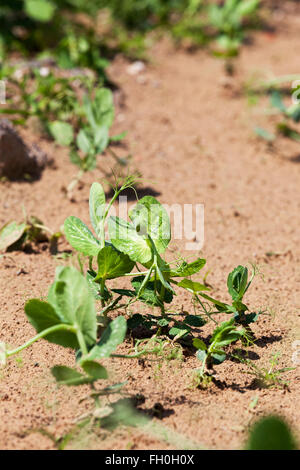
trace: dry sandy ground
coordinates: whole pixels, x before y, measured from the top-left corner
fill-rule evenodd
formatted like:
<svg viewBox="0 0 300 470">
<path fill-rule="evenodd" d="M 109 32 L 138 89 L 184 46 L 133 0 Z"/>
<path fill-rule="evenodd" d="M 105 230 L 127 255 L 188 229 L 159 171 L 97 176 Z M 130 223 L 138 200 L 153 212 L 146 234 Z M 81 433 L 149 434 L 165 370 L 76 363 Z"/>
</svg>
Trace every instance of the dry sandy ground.
<svg viewBox="0 0 300 470">
<path fill-rule="evenodd" d="M 285 367 L 292 367 L 293 342 L 300 339 L 299 308 L 299 218 L 300 146 L 280 138 L 273 150 L 253 135 L 253 127 L 258 124 L 271 128 L 269 117 L 260 112 L 265 106 L 250 108 L 241 86 L 258 72 L 265 76 L 299 73 L 300 15 L 292 12 L 276 18 L 278 27 L 275 33 L 260 32 L 255 34 L 253 44 L 244 48 L 236 64 L 236 75 L 229 81 L 225 76 L 222 62 L 211 57 L 203 50 L 191 55 L 185 51 L 174 51 L 168 43 L 157 44 L 152 52 L 153 61 L 139 77 L 127 74 L 127 63 L 120 57 L 112 64 L 110 72 L 120 87 L 115 132 L 128 130 L 127 149 L 115 149 L 121 154 L 132 153 L 132 168 L 141 171 L 145 187 L 156 193 L 162 203 L 205 204 L 205 242 L 201 254 L 207 258 L 208 278 L 215 295 L 226 300 L 226 276 L 236 265 L 253 262 L 259 265 L 265 277 L 256 279 L 246 298 L 252 310 L 266 309 L 274 315 L 261 317 L 255 328 L 258 341 L 251 349 L 257 366 L 267 366 L 273 353 L 280 352 L 279 365 Z M 215 369 L 219 385 L 214 385 L 207 390 L 191 388 L 192 372 L 199 364 L 194 356 L 185 356 L 183 361 L 164 362 L 161 366 L 151 362 L 111 360 L 109 364 L 113 380 L 128 380 L 126 390 L 129 394 L 142 393 L 146 402 L 140 406 L 151 413 L 156 402 L 165 408 L 159 423 L 205 447 L 232 449 L 243 447 L 249 425 L 264 413 L 276 413 L 285 416 L 299 438 L 299 407 L 300 391 L 299 366 L 284 377 L 291 382 L 288 389 L 255 389 L 245 366 L 236 362 L 226 361 Z M 88 410 L 88 403 L 79 404 L 79 399 L 87 393 L 86 389 L 57 389 L 48 368 L 59 363 L 73 365 L 73 353 L 42 341 L 22 353 L 20 361 L 11 360 L 7 368 L 1 371 L 0 390 L 0 447 L 4 449 L 55 449 L 52 439 L 35 431 L 42 428 L 58 438 L 71 429 L 73 420 Z M 101 167 L 85 177 L 83 187 L 75 193 L 76 202 L 72 203 L 63 197 L 62 186 L 68 183 L 76 170 L 69 162 L 67 152 L 43 140 L 40 145 L 55 159 L 56 169 L 48 168 L 39 181 L 32 183 L 2 183 L 0 187 L 0 223 L 22 218 L 22 203 L 30 214 L 38 216 L 50 227 L 57 230 L 68 216 L 73 214 L 88 222 L 88 195 L 90 183 L 104 178 Z M 34 252 L 9 254 L 0 259 L 0 308 L 1 339 L 17 347 L 32 336 L 33 330 L 26 320 L 23 308 L 26 300 L 33 297 L 44 297 L 53 278 L 55 266 L 62 262 L 50 256 L 49 252 L 40 247 Z M 68 443 L 71 448 L 158 449 L 184 445 L 171 439 L 169 443 L 138 430 L 120 428 L 112 433 L 82 433 Z M 184 293 L 175 300 L 178 307 L 191 308 Z M 172 248 L 189 256 L 190 252 L 184 252 L 184 242 L 176 241 Z M 107 157 L 99 165 L 109 167 L 111 160 Z M 251 408 L 250 403 L 257 399 L 256 407 Z M 69 248 L 63 241 L 59 249 Z M 275 252 L 276 256 L 266 256 L 266 252 Z M 24 135 L 33 140 L 29 132 L 23 131 Z M 202 331 L 205 337 L 209 332 L 209 328 Z M 120 349 L 129 350 L 129 343 Z"/>
</svg>

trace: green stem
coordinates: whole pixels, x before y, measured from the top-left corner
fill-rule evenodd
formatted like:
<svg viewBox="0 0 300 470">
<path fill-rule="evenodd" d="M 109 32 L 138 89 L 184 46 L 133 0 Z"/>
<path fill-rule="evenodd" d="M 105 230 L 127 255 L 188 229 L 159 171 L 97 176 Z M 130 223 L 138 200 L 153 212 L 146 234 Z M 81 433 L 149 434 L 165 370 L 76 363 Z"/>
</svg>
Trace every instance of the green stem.
<svg viewBox="0 0 300 470">
<path fill-rule="evenodd" d="M 83 356 L 84 356 L 88 354 L 88 351 L 84 337 L 80 329 L 77 329 L 76 332 L 77 339 Z"/>
<path fill-rule="evenodd" d="M 101 278 L 100 289 L 101 301 L 101 305 L 103 309 L 105 306 L 105 302 L 104 298 L 105 292 L 105 278 Z M 104 312 L 104 316 L 107 316 L 107 312 Z"/>
<path fill-rule="evenodd" d="M 30 346 L 35 342 L 43 338 L 52 333 L 54 333 L 61 330 L 66 330 L 72 332 L 76 334 L 77 333 L 77 329 L 73 326 L 64 324 L 59 324 L 61 325 L 56 325 L 52 327 L 50 327 L 44 330 L 40 333 L 39 334 L 32 338 L 21 346 L 13 350 L 9 351 L 6 352 L 6 356 L 9 357 L 20 352 L 26 348 Z"/>
</svg>

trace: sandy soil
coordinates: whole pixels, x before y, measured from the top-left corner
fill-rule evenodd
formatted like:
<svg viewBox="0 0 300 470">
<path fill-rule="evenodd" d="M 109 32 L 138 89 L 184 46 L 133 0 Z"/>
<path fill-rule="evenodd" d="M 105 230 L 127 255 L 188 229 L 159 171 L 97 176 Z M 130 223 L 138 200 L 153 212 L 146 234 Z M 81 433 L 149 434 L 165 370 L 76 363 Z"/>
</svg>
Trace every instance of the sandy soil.
<svg viewBox="0 0 300 470">
<path fill-rule="evenodd" d="M 280 352 L 279 364 L 283 367 L 292 367 L 293 342 L 300 339 L 299 307 L 299 218 L 300 150 L 298 144 L 280 138 L 272 149 L 253 135 L 254 125 L 270 126 L 270 119 L 261 112 L 265 106 L 250 107 L 242 91 L 244 83 L 257 73 L 280 75 L 299 72 L 300 14 L 287 10 L 274 14 L 275 32 L 257 32 L 251 45 L 244 47 L 236 65 L 236 75 L 229 79 L 225 76 L 223 64 L 203 51 L 191 54 L 186 51 L 175 51 L 168 42 L 157 43 L 152 52 L 153 62 L 138 76 L 128 75 L 126 61 L 120 57 L 111 66 L 110 73 L 120 87 L 116 99 L 118 110 L 114 131 L 128 130 L 127 148 L 115 150 L 120 154 L 132 153 L 132 169 L 140 170 L 146 188 L 164 203 L 192 204 L 201 203 L 205 204 L 205 242 L 202 253 L 207 259 L 208 279 L 215 295 L 226 300 L 226 276 L 236 265 L 253 262 L 259 265 L 265 277 L 256 279 L 246 298 L 252 310 L 267 309 L 272 315 L 262 316 L 254 328 L 258 341 L 251 349 L 257 366 L 267 366 L 273 353 Z M 276 413 L 285 417 L 300 439 L 299 414 L 300 385 L 299 366 L 284 376 L 290 383 L 288 388 L 256 389 L 244 365 L 227 360 L 215 369 L 218 383 L 205 390 L 191 388 L 193 369 L 200 366 L 195 357 L 186 355 L 183 359 L 161 363 L 113 360 L 108 363 L 114 380 L 128 380 L 127 394 L 142 394 L 146 401 L 139 406 L 153 416 L 156 403 L 160 403 L 164 410 L 157 422 L 205 447 L 221 449 L 234 449 L 243 447 L 249 425 L 264 413 Z M 20 360 L 11 360 L 7 368 L 0 371 L 0 448 L 5 449 L 52 449 L 56 447 L 49 436 L 37 430 L 42 429 L 58 438 L 71 430 L 74 419 L 90 409 L 88 403 L 79 404 L 79 400 L 88 392 L 84 389 L 56 388 L 48 368 L 59 363 L 73 365 L 73 353 L 42 341 L 22 353 Z M 100 167 L 112 165 L 110 158 L 100 160 L 98 169 L 84 177 L 84 186 L 76 191 L 74 204 L 64 198 L 61 188 L 68 183 L 76 171 L 69 161 L 67 152 L 46 141 L 39 141 L 40 146 L 55 160 L 55 167 L 45 170 L 40 180 L 33 183 L 0 183 L 0 223 L 22 218 L 22 204 L 29 213 L 37 216 L 56 231 L 70 214 L 76 215 L 88 223 L 88 195 L 90 182 L 101 181 L 104 175 Z M 15 347 L 33 335 L 33 329 L 26 320 L 23 308 L 26 300 L 33 297 L 44 297 L 54 276 L 55 266 L 63 262 L 51 256 L 42 245 L 30 253 L 17 252 L 0 258 L 0 308 L 1 338 Z M 171 439 L 167 443 L 150 434 L 134 429 L 120 428 L 112 433 L 83 431 L 69 442 L 68 448 L 160 449 L 183 445 Z M 191 308 L 183 294 L 176 299 L 177 307 Z M 189 256 L 184 250 L 184 242 L 176 241 L 171 248 Z M 37 139 L 24 129 L 21 134 L 32 141 Z M 65 242 L 60 242 L 60 252 L 69 247 Z M 119 350 L 129 351 L 129 342 Z M 205 327 L 201 333 L 206 336 L 210 328 Z M 257 399 L 256 407 L 251 408 L 250 403 Z M 269 251 L 277 255 L 266 256 Z"/>
</svg>

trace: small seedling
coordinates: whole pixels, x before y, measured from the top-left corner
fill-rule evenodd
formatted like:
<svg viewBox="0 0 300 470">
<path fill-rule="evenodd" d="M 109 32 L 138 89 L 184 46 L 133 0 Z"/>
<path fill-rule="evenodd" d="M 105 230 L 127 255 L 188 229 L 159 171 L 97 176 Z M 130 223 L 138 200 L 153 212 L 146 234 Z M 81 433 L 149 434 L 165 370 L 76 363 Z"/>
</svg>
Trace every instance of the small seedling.
<svg viewBox="0 0 300 470">
<path fill-rule="evenodd" d="M 193 338 L 193 346 L 198 350 L 196 356 L 202 362 L 202 366 L 199 372 L 199 377 L 205 377 L 207 369 L 211 368 L 215 364 L 221 364 L 226 358 L 226 354 L 224 347 L 233 343 L 246 336 L 246 332 L 245 329 L 241 327 L 237 328 L 233 318 L 230 320 L 222 323 L 216 327 L 209 342 L 208 347 L 200 338 Z"/>
<path fill-rule="evenodd" d="M 296 369 L 293 367 L 279 368 L 281 369 L 276 368 L 280 354 L 275 353 L 270 360 L 270 368 L 261 367 L 261 368 L 251 361 L 251 360 L 238 357 L 241 362 L 247 366 L 248 366 L 249 370 L 244 372 L 255 377 L 255 384 L 260 388 L 269 388 L 277 386 L 285 388 L 288 388 L 289 382 L 282 379 L 281 376 L 287 372 L 294 370 Z"/>
<path fill-rule="evenodd" d="M 5 251 L 24 250 L 29 244 L 29 246 L 33 243 L 50 242 L 50 249 L 51 253 L 55 253 L 57 250 L 57 243 L 62 234 L 61 232 L 54 232 L 43 224 L 41 220 L 36 217 L 24 215 L 24 220 L 21 224 L 14 221 L 5 224 L 0 230 L 0 251 Z"/>
</svg>

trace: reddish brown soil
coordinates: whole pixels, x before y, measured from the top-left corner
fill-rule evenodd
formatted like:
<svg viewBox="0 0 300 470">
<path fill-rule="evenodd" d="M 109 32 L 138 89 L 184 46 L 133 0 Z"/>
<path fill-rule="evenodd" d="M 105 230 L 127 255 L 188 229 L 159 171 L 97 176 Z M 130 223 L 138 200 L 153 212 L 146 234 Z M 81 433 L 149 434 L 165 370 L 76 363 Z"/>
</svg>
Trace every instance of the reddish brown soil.
<svg viewBox="0 0 300 470">
<path fill-rule="evenodd" d="M 115 132 L 128 130 L 127 149 L 115 149 L 120 154 L 132 153 L 132 168 L 140 171 L 144 179 L 144 186 L 157 192 L 162 203 L 205 203 L 205 242 L 202 254 L 207 258 L 208 280 L 216 296 L 226 300 L 226 279 L 228 272 L 237 265 L 252 261 L 260 266 L 265 279 L 257 278 L 247 294 L 247 302 L 253 310 L 268 309 L 274 316 L 262 316 L 254 328 L 258 341 L 251 349 L 255 364 L 266 367 L 274 353 L 280 352 L 280 367 L 292 367 L 293 342 L 300 337 L 299 310 L 299 194 L 300 174 L 299 145 L 280 138 L 273 150 L 253 135 L 253 125 L 271 126 L 269 118 L 248 105 L 241 86 L 255 73 L 280 75 L 299 72 L 300 16 L 291 12 L 277 18 L 278 28 L 274 34 L 256 33 L 253 45 L 244 48 L 236 63 L 236 75 L 230 79 L 225 77 L 223 63 L 202 51 L 192 54 L 182 51 L 174 51 L 169 44 L 158 43 L 152 52 L 153 62 L 138 78 L 127 73 L 127 63 L 120 57 L 112 64 L 110 72 L 122 91 L 119 96 Z M 108 362 L 112 380 L 128 380 L 127 392 L 144 394 L 145 402 L 140 408 L 151 410 L 157 402 L 164 407 L 163 419 L 157 421 L 202 446 L 213 448 L 237 449 L 244 445 L 249 425 L 260 416 L 270 412 L 285 416 L 300 439 L 299 408 L 300 390 L 299 367 L 282 377 L 290 382 L 288 390 L 278 387 L 267 389 L 253 387 L 252 376 L 245 374 L 246 366 L 228 360 L 216 368 L 216 378 L 219 382 L 206 390 L 191 388 L 193 369 L 200 366 L 194 356 L 186 356 L 183 361 L 164 361 L 160 368 L 158 363 L 113 359 Z M 22 361 L 11 360 L 6 368 L 1 370 L 0 391 L 0 448 L 5 449 L 55 449 L 52 439 L 36 430 L 43 429 L 59 438 L 71 429 L 73 421 L 89 409 L 89 403 L 78 404 L 88 389 L 57 388 L 48 369 L 57 363 L 73 365 L 73 352 L 42 341 L 21 353 Z M 0 195 L 0 223 L 22 218 L 22 205 L 56 231 L 62 225 L 66 217 L 73 214 L 88 222 L 88 195 L 90 182 L 103 180 L 103 173 L 100 168 L 84 177 L 84 186 L 75 192 L 75 204 L 68 201 L 61 190 L 76 172 L 65 151 L 48 142 L 40 141 L 40 145 L 55 161 L 56 168 L 47 169 L 39 181 L 32 183 L 2 183 Z M 55 266 L 61 263 L 40 246 L 34 253 L 15 252 L 0 259 L 0 308 L 1 339 L 17 347 L 35 333 L 25 318 L 23 307 L 26 300 L 33 297 L 44 297 L 53 278 Z M 147 433 L 133 429 L 120 428 L 112 433 L 84 431 L 69 443 L 68 448 L 125 449 L 155 449 L 184 446 L 180 441 L 167 443 Z M 176 298 L 176 306 L 191 309 L 187 296 L 182 294 Z M 109 168 L 112 162 L 103 158 L 99 166 Z M 184 250 L 184 243 L 176 241 L 172 248 Z M 21 133 L 30 140 L 36 140 L 29 130 Z M 206 338 L 212 326 L 206 326 L 201 332 Z M 66 242 L 60 242 L 60 251 L 68 247 Z M 252 409 L 249 404 L 257 397 L 257 405 Z M 119 350 L 128 351 L 130 346 L 128 342 Z M 267 251 L 278 254 L 267 257 Z"/>
</svg>

